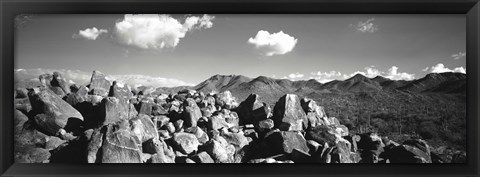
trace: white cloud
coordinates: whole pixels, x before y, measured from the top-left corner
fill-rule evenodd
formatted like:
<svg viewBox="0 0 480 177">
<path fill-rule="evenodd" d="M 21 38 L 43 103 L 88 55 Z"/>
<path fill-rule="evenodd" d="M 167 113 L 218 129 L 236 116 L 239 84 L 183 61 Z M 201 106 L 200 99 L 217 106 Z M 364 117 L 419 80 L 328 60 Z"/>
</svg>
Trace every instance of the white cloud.
<svg viewBox="0 0 480 177">
<path fill-rule="evenodd" d="M 72 35 L 74 36 L 71 37 L 76 38 L 83 38 L 87 40 L 96 40 L 100 34 L 101 35 L 103 33 L 108 33 L 108 30 L 104 29 L 98 29 L 95 27 L 91 28 L 87 28 L 84 30 L 79 30 L 79 32 Z"/>
<path fill-rule="evenodd" d="M 357 74 L 361 74 L 367 77 L 372 78 L 377 77 L 375 76 L 380 76 L 393 80 L 411 80 L 415 79 L 415 78 L 414 74 L 410 74 L 405 72 L 398 72 L 398 67 L 394 66 L 390 67 L 387 71 L 381 71 L 375 68 L 373 67 L 375 66 L 371 66 L 369 67 L 364 67 L 365 71 L 357 71 L 352 73 L 348 75 L 346 74 L 343 75 L 343 79 L 347 79 Z"/>
<path fill-rule="evenodd" d="M 465 57 L 466 56 L 466 52 L 459 52 L 458 54 L 454 54 L 450 56 L 455 60 L 457 60 Z"/>
<path fill-rule="evenodd" d="M 137 47 L 143 49 L 151 49 L 156 50 L 166 48 L 173 48 L 177 46 L 182 38 L 184 38 L 187 33 L 195 30 L 212 28 L 213 24 L 212 21 L 215 16 L 203 15 L 202 17 L 194 16 L 187 17 L 183 24 L 169 15 L 145 14 L 131 15 L 133 14 L 126 14 L 123 20 L 115 23 L 115 33 L 117 41 L 121 44 Z"/>
<path fill-rule="evenodd" d="M 326 83 L 336 79 L 341 79 L 338 77 L 342 76 L 342 73 L 335 71 L 331 70 L 333 71 L 327 72 L 320 72 L 322 71 L 313 72 L 309 73 L 313 76 L 310 77 L 310 79 L 314 79 L 321 83 Z"/>
<path fill-rule="evenodd" d="M 388 69 L 388 71 L 384 77 L 385 77 L 392 80 L 411 80 L 415 79 L 414 74 L 409 74 L 405 72 L 398 72 L 398 68 L 399 67 L 393 66 L 392 67 Z"/>
<path fill-rule="evenodd" d="M 277 33 L 270 34 L 268 31 L 260 30 L 256 35 L 254 38 L 249 38 L 248 42 L 249 44 L 253 44 L 257 50 L 259 50 L 261 54 L 266 56 L 281 55 L 291 52 L 297 43 L 298 40 L 291 36 L 281 31 Z"/>
<path fill-rule="evenodd" d="M 427 68 L 422 69 L 422 71 L 427 72 L 429 69 L 429 67 L 425 67 Z"/>
<path fill-rule="evenodd" d="M 148 86 L 155 87 L 165 87 L 186 86 L 194 86 L 194 84 L 189 83 L 179 80 L 171 78 L 154 77 L 143 75 L 110 75 L 109 79 L 112 81 L 116 80 L 120 83 L 129 85 L 133 86 L 138 85 Z"/>
<path fill-rule="evenodd" d="M 282 79 L 288 79 L 294 81 L 298 79 L 300 79 L 304 77 L 304 74 L 302 74 L 298 72 L 296 73 L 292 73 L 286 76 L 282 77 Z"/>
<path fill-rule="evenodd" d="M 464 74 L 466 73 L 466 69 L 462 67 L 458 67 L 453 69 L 454 70 L 445 67 L 444 64 L 440 63 L 437 64 L 437 65 L 430 67 L 430 70 L 428 70 L 432 73 L 438 73 L 451 72 L 464 73 Z"/>
<path fill-rule="evenodd" d="M 14 75 L 16 81 L 38 81 L 39 75 L 47 73 L 51 74 L 56 71 L 60 73 L 67 81 L 71 83 L 75 83 L 79 85 L 86 85 L 90 83 L 92 73 L 78 70 L 54 69 L 45 69 L 40 68 L 36 69 L 15 69 Z M 154 77 L 143 75 L 107 75 L 106 79 L 112 82 L 116 80 L 120 85 L 126 84 L 131 86 L 140 85 L 156 87 L 164 87 L 187 86 L 193 86 L 193 84 L 189 83 L 179 80 L 171 78 Z"/>
<path fill-rule="evenodd" d="M 361 21 L 359 22 L 355 25 L 351 24 L 350 26 L 354 27 L 357 31 L 361 32 L 366 33 L 366 32 L 373 33 L 377 31 L 378 31 L 378 25 L 377 25 L 373 23 L 375 19 L 373 18 L 371 18 L 365 21 Z"/>
</svg>

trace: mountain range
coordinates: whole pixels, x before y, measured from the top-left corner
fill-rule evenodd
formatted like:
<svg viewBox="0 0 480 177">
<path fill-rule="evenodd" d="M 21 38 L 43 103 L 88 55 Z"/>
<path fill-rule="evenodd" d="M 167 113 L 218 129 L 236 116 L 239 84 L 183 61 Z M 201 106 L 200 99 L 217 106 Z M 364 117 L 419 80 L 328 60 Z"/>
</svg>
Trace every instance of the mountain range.
<svg viewBox="0 0 480 177">
<path fill-rule="evenodd" d="M 209 92 L 221 92 L 229 90 L 235 96 L 241 100 L 245 99 L 250 93 L 255 93 L 264 97 L 274 97 L 278 98 L 287 93 L 293 93 L 301 95 L 329 93 L 336 93 L 340 94 L 351 93 L 380 92 L 388 92 L 399 91 L 411 93 L 428 93 L 455 94 L 466 95 L 466 74 L 447 72 L 445 73 L 431 73 L 420 79 L 408 81 L 404 80 L 393 80 L 380 76 L 373 78 L 369 78 L 361 74 L 357 74 L 350 78 L 342 81 L 336 80 L 322 84 L 314 79 L 307 80 L 293 81 L 286 79 L 276 79 L 263 76 L 252 78 L 240 75 L 215 75 L 195 86 L 188 88 L 208 93 Z"/>
</svg>

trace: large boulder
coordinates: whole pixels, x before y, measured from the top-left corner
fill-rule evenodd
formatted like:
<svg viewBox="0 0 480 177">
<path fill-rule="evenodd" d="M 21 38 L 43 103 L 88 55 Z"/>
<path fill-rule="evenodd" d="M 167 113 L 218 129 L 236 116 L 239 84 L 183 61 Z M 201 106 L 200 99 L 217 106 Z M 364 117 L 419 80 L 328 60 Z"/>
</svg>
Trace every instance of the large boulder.
<svg viewBox="0 0 480 177">
<path fill-rule="evenodd" d="M 313 112 L 317 114 L 320 118 L 326 117 L 326 114 L 323 107 L 322 106 L 318 106 L 316 102 L 314 100 L 307 98 L 303 98 L 301 101 L 301 105 L 303 109 L 306 113 L 311 112 Z"/>
<path fill-rule="evenodd" d="M 274 131 L 266 135 L 266 141 L 271 148 L 272 151 L 278 154 L 288 154 L 292 153 L 293 149 L 296 149 L 305 152 L 309 152 L 309 149 L 307 145 L 306 140 L 299 132 L 289 131 Z"/>
<path fill-rule="evenodd" d="M 238 150 L 249 144 L 247 137 L 246 138 L 243 132 L 231 133 L 233 132 L 223 131 L 219 133 L 228 143 L 234 145 L 236 148 Z"/>
<path fill-rule="evenodd" d="M 407 140 L 401 145 L 385 149 L 385 154 L 382 154 L 382 156 L 389 160 L 392 163 L 432 163 L 431 157 L 430 154 L 430 148 L 428 144 L 423 140 L 419 139 L 410 139 L 412 140 Z"/>
<path fill-rule="evenodd" d="M 160 139 L 161 140 L 153 140 L 157 142 L 158 142 L 157 145 L 156 150 L 157 148 L 157 153 L 151 156 L 151 163 L 175 163 L 175 155 L 172 147 L 167 145 L 164 141 Z"/>
<path fill-rule="evenodd" d="M 65 96 L 66 93 L 65 93 L 61 87 L 57 86 L 53 86 L 52 83 L 53 79 L 54 79 L 52 74 L 45 73 L 45 74 L 40 75 L 39 78 L 40 83 L 45 87 L 49 89 L 54 93 L 60 96 L 61 97 Z"/>
<path fill-rule="evenodd" d="M 208 123 L 207 125 L 210 130 L 217 130 L 223 128 L 227 128 L 227 129 L 235 126 L 239 124 L 235 124 L 235 122 L 231 123 L 227 122 L 227 117 L 223 115 L 225 114 L 219 113 L 215 115 L 208 118 Z"/>
<path fill-rule="evenodd" d="M 197 154 L 192 157 L 193 158 L 191 159 L 197 163 L 215 163 L 215 162 L 210 156 L 207 152 L 201 152 Z"/>
<path fill-rule="evenodd" d="M 56 87 L 60 87 L 65 94 L 69 94 L 71 91 L 70 92 L 70 87 L 67 82 L 62 76 L 60 73 L 56 72 L 54 72 L 53 75 L 53 77 L 50 83 L 51 86 Z"/>
<path fill-rule="evenodd" d="M 108 95 L 110 97 L 122 98 L 127 100 L 133 97 L 133 93 L 132 93 L 130 88 L 124 84 L 120 83 L 116 81 L 113 81 L 113 83 L 110 87 L 110 89 Z"/>
<path fill-rule="evenodd" d="M 151 115 L 153 107 L 153 103 L 148 100 L 141 100 L 137 105 L 136 107 L 139 114 L 142 114 Z"/>
<path fill-rule="evenodd" d="M 194 134 L 189 133 L 179 132 L 180 133 L 175 133 L 173 137 L 173 141 L 176 146 L 177 149 L 184 154 L 189 154 L 193 152 L 198 151 L 198 147 L 200 144 L 197 138 Z"/>
<path fill-rule="evenodd" d="M 235 147 L 232 145 L 227 144 L 229 143 L 223 143 L 214 139 L 212 139 L 212 140 L 205 144 L 204 146 L 205 150 L 216 163 L 232 163 L 234 160 Z"/>
<path fill-rule="evenodd" d="M 238 107 L 238 102 L 237 102 L 235 97 L 232 96 L 231 92 L 227 90 L 228 91 L 225 91 L 215 95 L 215 97 L 216 105 L 217 105 L 223 108 L 229 109 L 233 109 L 237 107 Z"/>
<path fill-rule="evenodd" d="M 29 113 L 32 109 L 32 107 L 30 103 L 29 98 L 16 98 L 14 101 L 14 105 L 16 109 L 22 111 L 24 113 Z"/>
<path fill-rule="evenodd" d="M 87 155 L 89 163 L 140 163 L 144 162 L 142 148 L 141 144 L 138 140 L 138 138 L 132 135 L 127 125 L 114 125 L 110 124 L 101 129 L 98 129 L 93 133 L 92 138 L 87 147 Z"/>
<path fill-rule="evenodd" d="M 60 128 L 65 128 L 68 124 L 72 126 L 78 126 L 84 120 L 82 115 L 74 108 L 57 95 L 51 91 L 45 88 L 34 88 L 28 93 L 31 105 L 35 114 L 44 114 L 43 119 L 36 119 L 38 124 L 40 122 L 41 128 L 51 135 L 55 135 Z"/>
<path fill-rule="evenodd" d="M 207 133 L 202 130 L 201 128 L 197 127 L 192 127 L 185 129 L 185 132 L 190 133 L 195 135 L 198 140 L 200 144 L 203 144 L 209 141 L 209 137 Z"/>
<path fill-rule="evenodd" d="M 140 114 L 137 117 L 129 120 L 132 134 L 138 138 L 142 143 L 145 142 L 150 139 L 158 139 L 158 135 L 156 126 L 148 115 Z"/>
<path fill-rule="evenodd" d="M 190 98 L 188 98 L 183 102 L 184 110 L 182 113 L 183 120 L 185 121 L 184 123 L 186 128 L 191 127 L 195 127 L 197 126 L 197 122 L 202 116 L 201 110 L 200 109 L 197 105 L 194 99 Z"/>
<path fill-rule="evenodd" d="M 100 105 L 100 112 L 98 116 L 99 120 L 99 125 L 105 125 L 118 122 L 124 120 L 128 120 L 135 117 L 138 114 L 133 106 L 134 105 L 128 104 L 127 100 L 114 97 L 107 97 L 102 100 L 102 101 Z"/>
<path fill-rule="evenodd" d="M 42 163 L 47 162 L 51 155 L 49 150 L 42 148 L 45 147 L 47 136 L 46 135 L 32 128 L 34 127 L 28 124 L 28 117 L 24 115 L 21 111 L 15 110 L 14 113 L 14 140 L 13 144 L 14 150 L 14 161 L 17 163 Z"/>
<path fill-rule="evenodd" d="M 111 82 L 106 79 L 106 75 L 98 71 L 93 71 L 90 83 L 89 85 L 90 93 L 94 95 L 98 95 L 104 97 L 108 96 L 110 90 Z"/>
<path fill-rule="evenodd" d="M 358 142 L 356 142 L 356 145 L 359 151 L 361 151 L 362 162 L 365 163 L 377 163 L 379 159 L 379 155 L 384 151 L 383 149 L 384 145 L 381 138 L 375 133 L 364 133 L 366 134 L 361 134 L 360 133 Z"/>
<path fill-rule="evenodd" d="M 327 144 L 330 146 L 335 146 L 337 138 L 334 131 L 330 127 L 324 125 L 318 126 L 306 131 L 305 139 L 312 140 L 320 144 L 321 145 Z"/>
<path fill-rule="evenodd" d="M 268 116 L 270 112 L 270 108 L 267 104 L 263 103 L 261 103 L 258 99 L 259 96 L 255 94 L 250 94 L 246 100 L 242 102 L 236 110 L 239 116 L 241 125 L 248 124 L 255 124 L 260 121 L 263 120 L 267 119 Z"/>
<path fill-rule="evenodd" d="M 273 119 L 275 123 L 275 127 L 277 127 L 281 130 L 288 131 L 297 131 L 302 130 L 307 127 L 308 121 L 306 115 L 301 106 L 300 101 L 297 95 L 291 94 L 286 94 L 278 100 L 278 101 L 275 105 L 273 113 Z"/>
</svg>

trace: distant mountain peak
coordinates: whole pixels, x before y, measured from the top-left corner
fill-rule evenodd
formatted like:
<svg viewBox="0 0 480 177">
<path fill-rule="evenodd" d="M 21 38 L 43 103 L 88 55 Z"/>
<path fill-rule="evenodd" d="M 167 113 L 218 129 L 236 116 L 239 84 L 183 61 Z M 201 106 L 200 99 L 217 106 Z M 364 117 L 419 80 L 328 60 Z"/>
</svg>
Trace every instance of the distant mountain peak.
<svg viewBox="0 0 480 177">
<path fill-rule="evenodd" d="M 359 73 L 356 74 L 352 77 L 346 80 L 352 80 L 359 81 L 367 79 L 369 79 L 369 78 Z"/>
</svg>

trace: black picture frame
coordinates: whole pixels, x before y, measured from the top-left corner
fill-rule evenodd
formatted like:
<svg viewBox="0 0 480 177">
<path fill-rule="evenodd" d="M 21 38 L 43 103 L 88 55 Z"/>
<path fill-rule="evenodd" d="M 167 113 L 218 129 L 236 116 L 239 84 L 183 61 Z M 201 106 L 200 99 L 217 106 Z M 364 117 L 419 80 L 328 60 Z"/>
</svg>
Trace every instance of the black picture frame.
<svg viewBox="0 0 480 177">
<path fill-rule="evenodd" d="M 49 0 L 1 0 L 0 5 L 1 20 L 0 25 L 1 40 L 0 48 L 1 58 L 0 85 L 0 111 L 1 115 L 0 126 L 0 175 L 5 176 L 121 176 L 289 176 L 437 176 L 478 176 L 479 144 L 479 91 L 478 85 L 479 79 L 479 61 L 480 4 L 478 0 L 333 0 L 164 0 L 160 1 L 146 0 Z M 467 87 L 467 124 L 468 128 L 467 139 L 467 164 L 286 164 L 282 165 L 268 164 L 198 164 L 194 165 L 174 164 L 35 164 L 13 164 L 13 91 L 14 47 L 14 15 L 25 14 L 113 14 L 136 13 L 180 13 L 199 14 L 203 13 L 216 14 L 275 14 L 279 13 L 286 14 L 430 14 L 464 14 L 467 21 Z"/>
</svg>

